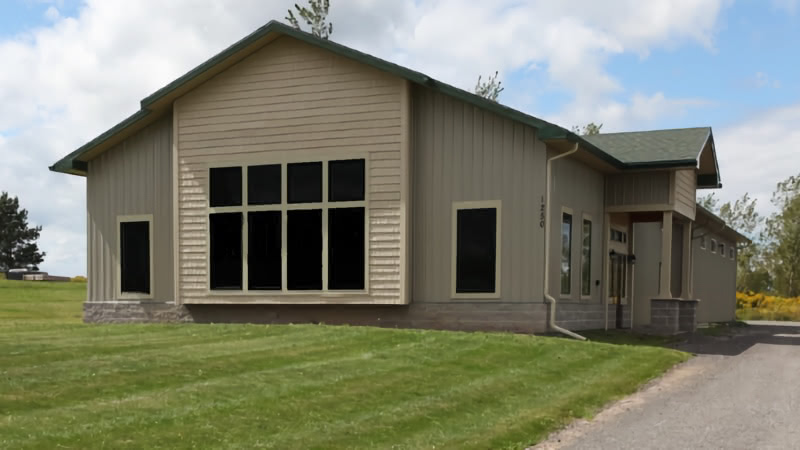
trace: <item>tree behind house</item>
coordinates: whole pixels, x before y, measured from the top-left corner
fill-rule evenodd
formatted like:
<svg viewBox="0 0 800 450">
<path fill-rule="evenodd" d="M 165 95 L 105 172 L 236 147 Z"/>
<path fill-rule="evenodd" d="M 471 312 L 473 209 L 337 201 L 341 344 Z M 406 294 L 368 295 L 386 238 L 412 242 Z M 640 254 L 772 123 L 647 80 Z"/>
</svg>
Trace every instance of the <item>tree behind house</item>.
<svg viewBox="0 0 800 450">
<path fill-rule="evenodd" d="M 576 134 L 581 135 L 595 135 L 600 134 L 600 130 L 602 129 L 603 125 L 602 123 L 598 125 L 593 122 L 591 122 L 586 125 L 582 127 L 577 125 L 572 127 L 571 131 Z"/>
<path fill-rule="evenodd" d="M 327 40 L 332 33 L 333 29 L 332 23 L 327 23 L 327 17 L 329 10 L 329 0 L 308 0 L 309 7 L 302 7 L 297 4 L 293 5 L 299 16 L 305 21 L 306 25 L 310 26 L 313 35 Z M 291 9 L 289 9 L 286 18 L 294 28 L 300 30 L 302 29 L 298 20 Z"/>
<path fill-rule="evenodd" d="M 43 260 L 46 253 L 40 251 L 35 241 L 40 237 L 41 227 L 29 227 L 27 220 L 28 211 L 20 208 L 18 198 L 9 196 L 6 192 L 1 192 L 0 197 L 0 271 L 4 272 L 10 269 L 32 266 L 36 269 Z"/>
<path fill-rule="evenodd" d="M 499 73 L 497 70 L 494 75 L 488 77 L 486 81 L 482 81 L 482 76 L 479 76 L 477 83 L 474 90 L 475 94 L 492 101 L 497 102 L 500 93 L 505 89 L 501 86 L 502 82 L 497 80 Z"/>
<path fill-rule="evenodd" d="M 767 228 L 766 232 L 769 240 L 767 252 L 771 272 L 774 277 L 775 290 L 782 295 L 790 297 L 800 296 L 800 174 L 778 183 L 776 190 L 773 194 L 772 203 L 779 209 L 767 221 Z"/>
</svg>

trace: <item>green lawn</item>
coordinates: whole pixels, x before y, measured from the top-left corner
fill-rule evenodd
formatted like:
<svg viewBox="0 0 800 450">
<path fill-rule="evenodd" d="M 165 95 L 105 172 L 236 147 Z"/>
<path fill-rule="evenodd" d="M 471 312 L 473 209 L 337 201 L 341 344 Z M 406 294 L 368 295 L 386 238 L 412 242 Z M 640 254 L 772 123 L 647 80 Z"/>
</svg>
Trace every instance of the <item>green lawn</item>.
<svg viewBox="0 0 800 450">
<path fill-rule="evenodd" d="M 523 448 L 576 417 L 589 417 L 606 403 L 631 391 L 689 355 L 659 347 L 620 345 L 498 333 L 467 333 L 326 326 L 184 325 L 83 325 L 78 320 L 85 284 L 49 284 L 0 281 L 0 448 L 355 448 Z"/>
</svg>

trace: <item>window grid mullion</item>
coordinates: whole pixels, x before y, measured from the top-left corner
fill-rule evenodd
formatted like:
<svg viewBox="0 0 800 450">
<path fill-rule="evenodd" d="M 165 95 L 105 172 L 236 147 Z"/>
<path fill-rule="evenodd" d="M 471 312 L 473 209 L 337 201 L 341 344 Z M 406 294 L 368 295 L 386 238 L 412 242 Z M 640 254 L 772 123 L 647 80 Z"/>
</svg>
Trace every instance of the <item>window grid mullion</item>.
<svg viewBox="0 0 800 450">
<path fill-rule="evenodd" d="M 328 241 L 328 199 L 329 193 L 328 178 L 329 174 L 328 170 L 329 166 L 329 162 L 327 159 L 322 161 L 323 166 L 322 171 L 322 240 L 322 292 L 328 292 L 328 250 L 329 246 Z"/>
<path fill-rule="evenodd" d="M 248 196 L 248 166 L 242 166 L 242 210 L 241 214 L 242 220 L 242 259 L 242 289 L 245 293 L 249 291 L 249 266 L 248 262 L 249 256 L 249 214 L 248 205 L 249 201 Z"/>
<path fill-rule="evenodd" d="M 288 176 L 287 163 L 282 163 L 281 166 L 281 249 L 281 292 L 288 293 L 288 254 L 287 250 L 288 232 L 288 215 L 287 211 L 288 199 Z"/>
</svg>

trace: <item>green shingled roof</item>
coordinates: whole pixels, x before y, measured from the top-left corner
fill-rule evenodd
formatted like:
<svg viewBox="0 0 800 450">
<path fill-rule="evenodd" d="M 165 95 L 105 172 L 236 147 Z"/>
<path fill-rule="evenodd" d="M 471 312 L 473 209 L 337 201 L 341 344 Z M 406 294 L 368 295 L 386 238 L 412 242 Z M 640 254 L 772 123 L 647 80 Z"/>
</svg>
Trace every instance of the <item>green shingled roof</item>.
<svg viewBox="0 0 800 450">
<path fill-rule="evenodd" d="M 696 163 L 701 152 L 711 136 L 711 127 L 700 127 L 698 128 L 674 129 L 632 132 L 610 133 L 586 136 L 584 138 L 622 162 L 626 164 L 637 164 L 659 162 L 692 162 Z"/>
</svg>

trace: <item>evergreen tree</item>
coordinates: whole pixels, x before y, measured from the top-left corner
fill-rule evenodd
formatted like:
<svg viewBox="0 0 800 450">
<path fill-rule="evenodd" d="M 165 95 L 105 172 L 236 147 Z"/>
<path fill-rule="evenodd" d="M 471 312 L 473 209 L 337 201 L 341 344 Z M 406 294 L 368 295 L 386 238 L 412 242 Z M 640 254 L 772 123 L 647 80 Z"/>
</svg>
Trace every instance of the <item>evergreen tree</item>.
<svg viewBox="0 0 800 450">
<path fill-rule="evenodd" d="M 40 237 L 41 226 L 29 228 L 27 220 L 28 212 L 24 209 L 20 209 L 18 198 L 9 196 L 7 192 L 1 192 L 0 197 L 0 271 L 4 272 L 10 269 L 31 266 L 37 270 L 39 265 L 43 260 L 46 253 L 40 251 L 35 241 Z"/>
</svg>

